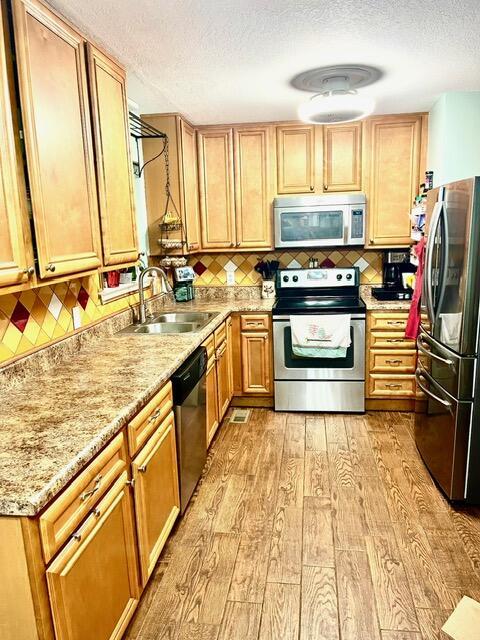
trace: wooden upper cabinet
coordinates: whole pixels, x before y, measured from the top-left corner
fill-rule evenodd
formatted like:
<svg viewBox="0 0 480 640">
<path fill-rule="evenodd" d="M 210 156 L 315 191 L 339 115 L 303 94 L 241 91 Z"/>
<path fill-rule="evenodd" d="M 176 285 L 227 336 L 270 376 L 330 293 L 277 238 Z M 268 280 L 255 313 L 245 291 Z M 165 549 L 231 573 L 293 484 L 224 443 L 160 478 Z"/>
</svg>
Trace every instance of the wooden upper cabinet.
<svg viewBox="0 0 480 640">
<path fill-rule="evenodd" d="M 233 158 L 233 132 L 231 128 L 213 128 L 211 129 L 199 129 L 197 133 L 198 141 L 200 210 L 202 237 L 202 249 L 207 250 L 222 250 L 232 248 L 236 245 L 235 221 Z"/>
<path fill-rule="evenodd" d="M 362 122 L 355 122 L 343 125 L 324 125 L 323 130 L 323 188 L 325 192 L 352 191 L 361 190 L 361 156 Z"/>
<path fill-rule="evenodd" d="M 138 256 L 137 236 L 131 159 L 125 73 L 123 69 L 92 45 L 87 44 L 88 56 L 89 78 L 96 162 L 104 264 L 113 265 L 135 261 Z"/>
<path fill-rule="evenodd" d="M 4 39 L 4 31 L 0 28 L 0 176 L 1 183 L 0 200 L 0 287 L 25 283 L 33 273 L 33 259 L 31 255 L 29 231 L 27 233 L 26 214 L 25 189 L 17 161 L 18 156 L 17 151 L 12 112 L 6 49 L 7 44 Z M 4 10 L 4 3 L 0 7 L 0 27 L 6 18 L 3 14 Z"/>
<path fill-rule="evenodd" d="M 36 0 L 13 0 L 13 10 L 18 72 L 33 213 L 36 233 L 40 276 L 45 278 L 93 269 L 101 266 L 97 197 L 93 155 L 86 69 L 84 39 L 54 13 Z"/>
<path fill-rule="evenodd" d="M 195 129 L 179 117 L 178 122 L 180 133 L 181 155 L 181 178 L 182 206 L 186 228 L 187 248 L 188 253 L 200 250 L 200 227 L 199 206 L 198 173 L 196 142 Z"/>
<path fill-rule="evenodd" d="M 423 139 L 426 117 L 415 113 L 395 116 L 385 116 L 366 120 L 368 180 L 367 185 L 369 231 L 367 243 L 371 246 L 394 246 L 411 244 L 410 232 L 411 228 L 410 213 L 414 198 L 418 192 L 422 167 L 424 143 Z"/>
<path fill-rule="evenodd" d="M 256 127 L 254 128 L 234 128 L 234 135 L 235 201 L 236 205 L 236 247 L 243 248 L 272 248 L 272 232 L 271 163 L 270 127 Z"/>
<path fill-rule="evenodd" d="M 277 157 L 277 190 L 278 194 L 301 193 L 315 192 L 315 134 L 314 125 L 283 125 L 276 127 Z"/>
</svg>

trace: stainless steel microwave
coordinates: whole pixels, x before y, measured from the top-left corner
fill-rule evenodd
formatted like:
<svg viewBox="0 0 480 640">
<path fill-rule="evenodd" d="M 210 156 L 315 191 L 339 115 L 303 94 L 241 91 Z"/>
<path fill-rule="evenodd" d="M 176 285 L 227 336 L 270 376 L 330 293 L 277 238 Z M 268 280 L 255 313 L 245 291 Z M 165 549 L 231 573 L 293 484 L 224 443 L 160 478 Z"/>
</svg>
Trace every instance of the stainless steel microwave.
<svg viewBox="0 0 480 640">
<path fill-rule="evenodd" d="M 313 196 L 279 197 L 274 199 L 274 214 L 275 248 L 303 247 L 323 247 L 365 245 L 366 199 L 364 193 L 338 193 L 319 196 Z"/>
</svg>

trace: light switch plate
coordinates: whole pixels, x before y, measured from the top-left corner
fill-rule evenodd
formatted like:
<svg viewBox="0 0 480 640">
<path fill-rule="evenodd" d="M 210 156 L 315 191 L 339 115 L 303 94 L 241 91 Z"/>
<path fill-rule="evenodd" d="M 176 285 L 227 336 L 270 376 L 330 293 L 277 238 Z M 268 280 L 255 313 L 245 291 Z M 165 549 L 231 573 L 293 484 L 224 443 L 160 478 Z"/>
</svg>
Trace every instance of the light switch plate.
<svg viewBox="0 0 480 640">
<path fill-rule="evenodd" d="M 235 272 L 233 271 L 228 271 L 226 272 L 227 278 L 226 276 L 227 284 L 228 286 L 232 286 L 235 285 Z"/>
<path fill-rule="evenodd" d="M 74 329 L 77 329 L 81 327 L 81 321 L 80 308 L 79 306 L 75 306 L 72 310 L 73 322 Z"/>
</svg>

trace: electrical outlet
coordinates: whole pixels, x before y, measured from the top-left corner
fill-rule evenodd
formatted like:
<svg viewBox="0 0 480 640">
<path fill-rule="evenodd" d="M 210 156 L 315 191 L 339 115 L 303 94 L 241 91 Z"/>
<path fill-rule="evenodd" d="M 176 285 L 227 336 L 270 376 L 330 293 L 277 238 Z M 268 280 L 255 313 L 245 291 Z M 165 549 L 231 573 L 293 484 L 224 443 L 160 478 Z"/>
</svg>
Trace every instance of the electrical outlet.
<svg viewBox="0 0 480 640">
<path fill-rule="evenodd" d="M 81 327 L 81 320 L 80 307 L 76 306 L 72 308 L 73 324 L 74 329 L 77 329 Z"/>
<path fill-rule="evenodd" d="M 226 278 L 228 287 L 229 286 L 231 286 L 235 285 L 235 272 L 233 271 L 227 271 L 227 278 Z"/>
</svg>

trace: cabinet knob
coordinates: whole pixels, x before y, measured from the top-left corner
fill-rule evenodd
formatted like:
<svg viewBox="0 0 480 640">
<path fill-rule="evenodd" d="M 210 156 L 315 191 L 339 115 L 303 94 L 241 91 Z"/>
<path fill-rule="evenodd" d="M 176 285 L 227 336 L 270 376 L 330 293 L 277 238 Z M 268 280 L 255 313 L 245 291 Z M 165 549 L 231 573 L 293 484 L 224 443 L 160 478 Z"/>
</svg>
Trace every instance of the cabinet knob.
<svg viewBox="0 0 480 640">
<path fill-rule="evenodd" d="M 231 247 L 234 247 L 235 245 L 234 241 L 233 243 L 232 241 L 230 244 Z"/>
<path fill-rule="evenodd" d="M 369 239 L 370 244 L 374 244 L 374 239 L 372 238 Z"/>
<path fill-rule="evenodd" d="M 32 266 L 25 268 L 23 271 L 23 273 L 29 276 L 32 276 L 35 272 L 35 270 L 33 266 Z"/>
<path fill-rule="evenodd" d="M 327 191 L 328 189 L 328 185 L 326 184 L 324 184 L 324 190 Z"/>
<path fill-rule="evenodd" d="M 50 263 L 45 266 L 46 271 L 55 272 L 56 268 L 56 266 L 52 263 Z"/>
<path fill-rule="evenodd" d="M 311 185 L 310 187 L 310 191 L 314 191 L 314 186 Z"/>
<path fill-rule="evenodd" d="M 238 247 L 239 247 L 241 243 L 239 242 L 237 242 L 235 246 Z"/>
</svg>

